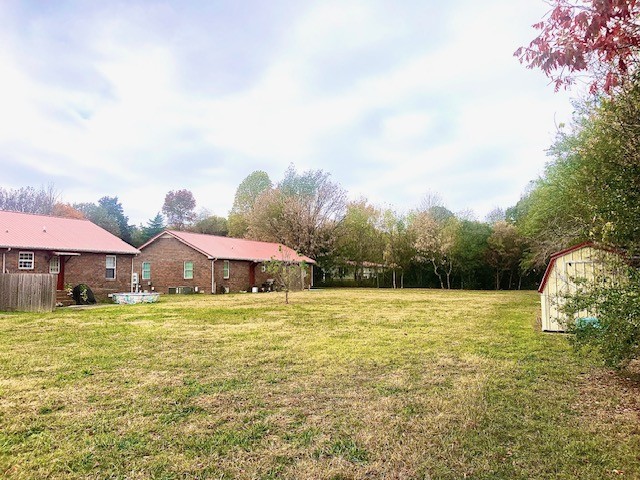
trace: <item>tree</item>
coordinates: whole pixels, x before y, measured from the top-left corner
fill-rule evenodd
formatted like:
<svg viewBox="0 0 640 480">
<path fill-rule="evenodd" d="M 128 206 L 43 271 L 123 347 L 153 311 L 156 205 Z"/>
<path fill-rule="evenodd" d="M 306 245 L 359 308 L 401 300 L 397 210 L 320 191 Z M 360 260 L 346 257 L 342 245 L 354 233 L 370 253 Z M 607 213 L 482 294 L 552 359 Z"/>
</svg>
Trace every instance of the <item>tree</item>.
<svg viewBox="0 0 640 480">
<path fill-rule="evenodd" d="M 266 265 L 267 271 L 274 276 L 274 279 L 281 290 L 285 292 L 285 304 L 289 304 L 289 293 L 298 283 L 303 290 L 305 284 L 305 279 L 308 268 L 305 262 L 297 262 L 292 259 L 288 249 L 283 249 L 282 244 L 279 247 L 279 258 L 273 257 Z"/>
<path fill-rule="evenodd" d="M 377 263 L 382 261 L 382 239 L 376 227 L 378 223 L 380 212 L 364 198 L 347 204 L 345 217 L 337 229 L 338 236 L 336 250 L 338 262 L 344 265 L 348 262 L 354 266 L 354 279 L 357 283 L 362 280 L 362 273 L 365 262 Z"/>
<path fill-rule="evenodd" d="M 211 214 L 208 210 L 202 209 L 195 218 L 193 223 L 189 228 L 190 231 L 199 233 L 222 236 L 227 236 L 229 232 L 228 222 L 226 218 Z"/>
<path fill-rule="evenodd" d="M 248 216 L 248 237 L 258 240 L 279 242 L 316 259 L 331 255 L 335 247 L 337 229 L 345 214 L 346 202 L 346 193 L 339 184 L 332 182 L 329 174 L 320 170 L 309 170 L 299 175 L 291 165 L 282 180 L 275 189 L 264 191 L 257 199 L 252 210 Z"/>
<path fill-rule="evenodd" d="M 415 237 L 414 244 L 418 257 L 431 262 L 435 274 L 439 280 L 441 288 L 445 288 L 443 274 L 446 278 L 447 288 L 451 288 L 451 277 L 455 263 L 454 253 L 458 235 L 460 231 L 460 222 L 452 213 L 451 216 L 443 214 L 447 211 L 444 207 L 432 208 L 428 211 L 419 212 L 413 220 L 412 227 Z"/>
<path fill-rule="evenodd" d="M 602 89 L 609 94 L 617 87 L 626 83 L 636 72 L 638 61 L 637 55 L 640 44 L 640 1 L 634 0 L 550 0 L 551 10 L 543 20 L 533 26 L 541 32 L 528 46 L 517 49 L 514 55 L 530 68 L 540 68 L 555 84 L 556 90 L 563 86 L 569 86 L 574 82 L 577 75 L 584 72 L 590 74 L 592 79 L 591 88 L 592 94 Z"/>
<path fill-rule="evenodd" d="M 76 219 L 85 219 L 84 214 L 69 204 L 65 203 L 57 202 L 54 206 L 51 215 L 60 217 Z"/>
<path fill-rule="evenodd" d="M 495 207 L 486 215 L 485 220 L 488 223 L 492 225 L 498 222 L 506 220 L 506 214 L 503 209 L 499 207 Z"/>
<path fill-rule="evenodd" d="M 624 367 L 631 361 L 640 357 L 640 271 L 636 268 L 609 260 L 607 267 L 593 282 L 579 282 L 576 293 L 568 296 L 563 310 L 572 318 L 579 312 L 588 310 L 592 321 L 578 321 L 570 323 L 568 331 L 575 334 L 572 339 L 576 348 L 594 348 L 607 366 L 618 368 Z M 612 278 L 611 272 L 616 272 Z"/>
<path fill-rule="evenodd" d="M 637 220 L 640 216 L 640 126 L 637 121 L 640 116 L 640 86 L 630 85 L 614 96 L 595 103 L 582 104 L 570 132 L 561 134 L 550 150 L 553 159 L 548 165 L 542 177 L 538 179 L 511 212 L 520 231 L 531 242 L 525 263 L 533 267 L 543 267 L 552 252 L 587 239 L 635 252 L 640 251 L 640 225 Z"/>
<path fill-rule="evenodd" d="M 194 220 L 195 216 L 194 210 L 196 205 L 192 192 L 186 189 L 180 189 L 182 190 L 170 191 L 166 194 L 162 210 L 166 217 L 170 227 L 179 230 L 183 230 Z"/>
<path fill-rule="evenodd" d="M 134 237 L 134 245 L 139 246 L 145 243 L 152 238 L 164 231 L 166 227 L 164 218 L 159 211 L 154 218 L 147 220 L 146 225 L 139 224 L 141 225 L 135 229 L 135 235 L 131 235 Z"/>
<path fill-rule="evenodd" d="M 5 189 L 0 186 L 0 210 L 5 210 L 46 215 L 51 215 L 59 197 L 59 193 L 55 189 L 52 183 L 45 187 L 41 187 L 38 189 L 29 186 L 16 189 Z"/>
<path fill-rule="evenodd" d="M 124 210 L 116 195 L 113 197 L 105 196 L 98 200 L 98 205 L 104 209 L 108 215 L 115 219 L 118 225 L 119 231 L 120 232 L 119 237 L 124 241 L 128 243 L 132 243 L 130 227 L 128 223 L 128 217 L 124 215 Z"/>
<path fill-rule="evenodd" d="M 413 232 L 409 227 L 409 220 L 406 216 L 398 214 L 391 209 L 387 209 L 382 215 L 379 228 L 381 232 L 384 244 L 383 257 L 385 265 L 391 268 L 393 273 L 392 282 L 393 288 L 397 288 L 396 279 L 396 270 L 400 269 L 400 287 L 404 288 L 404 274 L 415 257 L 416 253 L 414 246 L 415 240 L 413 236 Z"/>
<path fill-rule="evenodd" d="M 263 171 L 259 170 L 253 172 L 244 179 L 239 185 L 236 191 L 232 208 L 229 214 L 229 234 L 234 237 L 242 237 L 246 235 L 248 227 L 247 215 L 251 212 L 257 198 L 264 192 L 272 189 L 273 185 L 267 173 Z"/>
<path fill-rule="evenodd" d="M 493 231 L 487 240 L 488 247 L 486 253 L 486 258 L 489 265 L 494 268 L 495 274 L 495 287 L 498 291 L 501 287 L 501 282 L 503 273 L 508 272 L 510 273 L 508 288 L 511 289 L 512 285 L 513 274 L 518 272 L 520 260 L 523 254 L 523 239 L 519 234 L 516 227 L 504 221 L 494 223 Z"/>
<path fill-rule="evenodd" d="M 244 214 L 249 212 L 252 209 L 256 199 L 260 194 L 267 190 L 271 189 L 273 185 L 267 173 L 263 171 L 259 170 L 253 172 L 242 181 L 237 188 L 231 212 Z"/>
<path fill-rule="evenodd" d="M 453 256 L 456 262 L 460 278 L 462 288 L 486 288 L 491 274 L 486 263 L 486 253 L 488 245 L 487 241 L 492 231 L 491 226 L 486 223 L 469 220 L 461 220 L 459 234 L 456 243 L 454 247 Z"/>
<path fill-rule="evenodd" d="M 91 203 L 78 203 L 73 204 L 73 208 L 81 212 L 87 219 L 116 236 L 120 237 L 120 228 L 116 218 L 115 218 L 102 206 Z"/>
</svg>

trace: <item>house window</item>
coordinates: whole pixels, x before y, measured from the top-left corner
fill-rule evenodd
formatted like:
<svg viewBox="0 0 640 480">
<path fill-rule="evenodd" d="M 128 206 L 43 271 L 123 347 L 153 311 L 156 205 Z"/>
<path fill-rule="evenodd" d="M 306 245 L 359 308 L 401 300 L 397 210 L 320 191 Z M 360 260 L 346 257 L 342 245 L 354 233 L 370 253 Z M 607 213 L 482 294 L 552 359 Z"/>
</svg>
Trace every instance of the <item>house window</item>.
<svg viewBox="0 0 640 480">
<path fill-rule="evenodd" d="M 263 273 L 267 271 L 267 267 L 264 263 L 263 265 L 262 263 L 261 270 Z"/>
<path fill-rule="evenodd" d="M 116 277 L 116 256 L 114 255 L 107 255 L 106 258 L 106 271 L 105 278 L 107 279 L 114 280 Z"/>
<path fill-rule="evenodd" d="M 149 262 L 143 262 L 142 265 L 142 279 L 145 280 L 150 280 L 151 278 L 151 263 Z"/>
<path fill-rule="evenodd" d="M 191 261 L 186 261 L 188 262 L 184 262 L 184 267 L 183 278 L 186 279 L 193 279 L 193 262 Z"/>
<path fill-rule="evenodd" d="M 60 272 L 60 257 L 58 256 L 53 256 L 50 260 L 49 269 L 49 273 L 52 274 L 59 274 Z"/>
<path fill-rule="evenodd" d="M 34 252 L 19 252 L 18 263 L 18 268 L 21 270 L 34 270 Z"/>
<path fill-rule="evenodd" d="M 223 267 L 223 278 L 225 279 L 229 279 L 230 277 L 230 264 L 228 260 L 224 260 Z"/>
</svg>

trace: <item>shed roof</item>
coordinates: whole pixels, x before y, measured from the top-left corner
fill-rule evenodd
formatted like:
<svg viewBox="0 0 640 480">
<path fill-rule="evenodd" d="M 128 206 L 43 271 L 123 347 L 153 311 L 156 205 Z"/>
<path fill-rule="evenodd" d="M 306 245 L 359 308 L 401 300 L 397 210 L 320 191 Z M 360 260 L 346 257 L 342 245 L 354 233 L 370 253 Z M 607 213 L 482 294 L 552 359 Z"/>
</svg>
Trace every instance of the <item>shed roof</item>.
<svg viewBox="0 0 640 480">
<path fill-rule="evenodd" d="M 82 219 L 74 219 L 8 211 L 0 211 L 0 248 L 4 248 L 55 251 L 61 253 L 83 253 L 138 254 L 139 250 L 128 244 L 119 238 L 88 220 Z"/>
<path fill-rule="evenodd" d="M 556 262 L 558 258 L 568 254 L 586 247 L 599 248 L 592 242 L 583 242 L 552 254 L 548 265 L 546 269 L 538 290 L 539 293 L 542 293 L 550 275 Z"/>
<path fill-rule="evenodd" d="M 305 262 L 311 264 L 317 263 L 312 259 L 297 253 L 292 249 L 282 244 L 204 234 L 172 230 L 166 230 L 140 247 L 141 251 L 162 236 L 167 234 L 212 259 L 242 260 L 260 262 L 269 261 L 275 259 L 284 259 L 295 262 Z"/>
</svg>

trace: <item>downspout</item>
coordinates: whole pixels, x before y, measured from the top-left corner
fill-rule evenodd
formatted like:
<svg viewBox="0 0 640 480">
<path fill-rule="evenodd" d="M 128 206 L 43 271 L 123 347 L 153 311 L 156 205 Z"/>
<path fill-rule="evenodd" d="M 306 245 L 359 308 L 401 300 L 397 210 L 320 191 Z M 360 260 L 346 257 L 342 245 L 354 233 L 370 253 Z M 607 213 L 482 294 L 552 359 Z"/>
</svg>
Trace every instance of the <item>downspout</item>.
<svg viewBox="0 0 640 480">
<path fill-rule="evenodd" d="M 133 294 L 133 282 L 134 264 L 134 259 L 136 255 L 133 255 L 131 258 L 131 266 L 130 285 L 130 290 Z"/>
<path fill-rule="evenodd" d="M 11 251 L 12 249 L 13 248 L 9 247 L 5 250 L 7 251 L 3 251 L 2 268 L 2 272 L 0 273 L 6 273 L 6 253 Z"/>
<path fill-rule="evenodd" d="M 216 292 L 215 273 L 215 263 L 216 259 L 211 259 L 211 294 L 215 294 Z"/>
<path fill-rule="evenodd" d="M 314 267 L 312 263 L 310 266 L 310 276 L 311 274 L 310 283 L 310 289 L 314 287 Z"/>
</svg>

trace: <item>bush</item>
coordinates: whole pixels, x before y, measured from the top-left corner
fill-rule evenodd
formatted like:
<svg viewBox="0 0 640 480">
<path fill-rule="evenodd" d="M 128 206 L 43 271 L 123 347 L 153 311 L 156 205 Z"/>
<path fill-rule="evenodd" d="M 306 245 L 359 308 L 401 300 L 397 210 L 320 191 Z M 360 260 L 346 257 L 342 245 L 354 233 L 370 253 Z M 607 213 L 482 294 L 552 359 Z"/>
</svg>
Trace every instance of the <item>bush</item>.
<svg viewBox="0 0 640 480">
<path fill-rule="evenodd" d="M 572 342 L 577 349 L 590 348 L 596 350 L 608 367 L 621 368 L 640 356 L 640 270 L 629 266 L 615 266 L 616 275 L 613 280 L 608 276 L 603 275 L 594 282 L 582 283 L 575 294 L 568 296 L 564 311 L 574 318 L 579 311 L 588 311 L 596 320 L 585 318 L 579 319 L 569 325 L 568 331 L 574 334 Z"/>
</svg>

